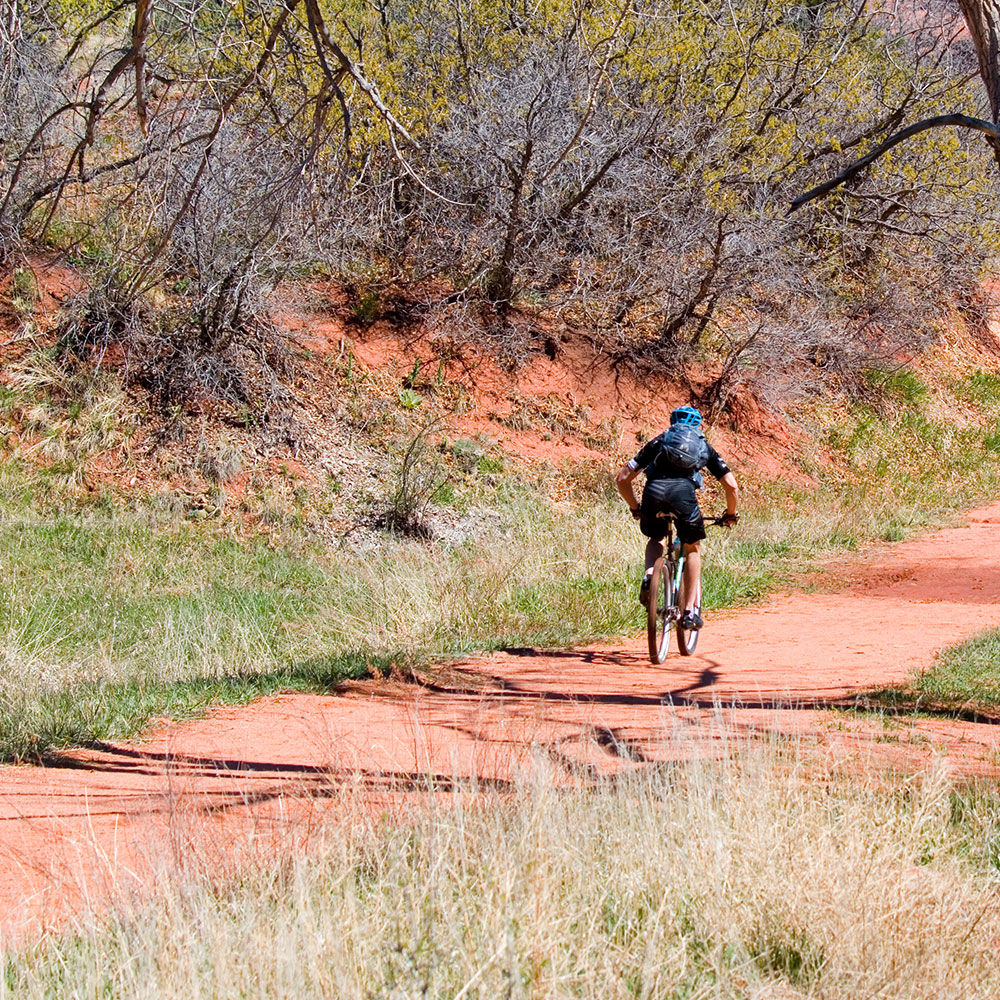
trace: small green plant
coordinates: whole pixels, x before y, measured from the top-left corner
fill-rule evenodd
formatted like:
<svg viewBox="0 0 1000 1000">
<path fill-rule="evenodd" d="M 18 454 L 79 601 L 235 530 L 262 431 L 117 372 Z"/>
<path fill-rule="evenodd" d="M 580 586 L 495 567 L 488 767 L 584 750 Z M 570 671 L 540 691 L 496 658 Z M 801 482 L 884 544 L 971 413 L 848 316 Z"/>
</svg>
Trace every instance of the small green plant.
<svg viewBox="0 0 1000 1000">
<path fill-rule="evenodd" d="M 905 537 L 905 532 L 902 526 L 895 522 L 890 522 L 886 527 L 882 536 L 885 541 L 890 542 L 897 542 L 902 541 Z"/>
<path fill-rule="evenodd" d="M 748 950 L 763 973 L 778 976 L 797 986 L 809 986 L 817 980 L 822 971 L 825 961 L 823 948 L 815 943 L 805 931 L 786 927 L 776 921 L 771 925 L 754 928 Z"/>
<path fill-rule="evenodd" d="M 502 455 L 483 455 L 476 461 L 476 467 L 477 471 L 483 474 L 495 474 L 502 473 L 506 467 L 506 461 Z"/>
<path fill-rule="evenodd" d="M 34 313 L 39 297 L 39 292 L 35 275 L 32 269 L 27 267 L 14 268 L 11 284 L 11 301 L 14 308 L 22 317 L 27 317 Z"/>
<path fill-rule="evenodd" d="M 368 288 L 351 307 L 351 314 L 354 321 L 362 326 L 369 326 L 377 320 L 381 309 L 381 296 L 376 288 Z"/>
<path fill-rule="evenodd" d="M 925 382 L 912 370 L 904 366 L 885 368 L 872 366 L 864 372 L 865 383 L 872 390 L 897 405 L 911 407 L 923 401 L 928 396 L 928 388 Z"/>
<path fill-rule="evenodd" d="M 856 551 L 858 547 L 858 539 L 855 534 L 841 530 L 835 530 L 829 537 L 830 544 L 834 547 L 844 549 L 848 551 Z"/>
<path fill-rule="evenodd" d="M 421 366 L 421 361 L 418 356 L 415 360 L 410 372 L 403 378 L 403 386 L 407 389 L 415 389 L 418 382 Z"/>
<path fill-rule="evenodd" d="M 404 536 L 427 539 L 432 535 L 426 516 L 429 506 L 448 484 L 449 472 L 443 460 L 441 450 L 431 441 L 441 430 L 440 421 L 430 418 L 411 439 L 399 460 L 396 472 L 395 487 L 386 505 L 375 514 L 374 523 L 376 527 Z"/>
<path fill-rule="evenodd" d="M 4 384 L 0 383 L 0 414 L 9 414 L 18 404 L 20 398 L 18 393 Z"/>
<path fill-rule="evenodd" d="M 404 388 L 399 391 L 398 395 L 398 399 L 400 406 L 407 410 L 413 410 L 420 406 L 423 402 L 423 398 L 420 393 L 410 388 Z"/>
<path fill-rule="evenodd" d="M 432 498 L 435 503 L 446 505 L 451 505 L 455 503 L 457 499 L 456 489 L 452 483 L 444 481 L 436 490 Z"/>
</svg>

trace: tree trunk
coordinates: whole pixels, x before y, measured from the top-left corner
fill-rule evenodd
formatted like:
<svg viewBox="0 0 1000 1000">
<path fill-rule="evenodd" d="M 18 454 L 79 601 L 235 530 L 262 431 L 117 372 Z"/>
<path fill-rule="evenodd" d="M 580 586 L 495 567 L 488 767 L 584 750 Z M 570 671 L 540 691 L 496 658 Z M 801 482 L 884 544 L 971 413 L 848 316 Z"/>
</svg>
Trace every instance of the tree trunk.
<svg viewBox="0 0 1000 1000">
<path fill-rule="evenodd" d="M 1000 2 L 996 0 L 959 0 L 959 4 L 976 50 L 982 79 L 987 91 L 993 122 L 1000 122 Z M 1000 164 L 1000 143 L 989 137 L 998 164 Z"/>
</svg>

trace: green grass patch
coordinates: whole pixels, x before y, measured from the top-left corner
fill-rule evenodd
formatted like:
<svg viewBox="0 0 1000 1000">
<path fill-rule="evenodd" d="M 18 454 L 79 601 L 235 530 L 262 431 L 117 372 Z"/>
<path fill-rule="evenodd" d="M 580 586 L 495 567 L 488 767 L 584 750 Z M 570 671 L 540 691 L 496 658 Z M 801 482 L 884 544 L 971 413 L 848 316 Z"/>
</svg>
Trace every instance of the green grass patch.
<svg viewBox="0 0 1000 1000">
<path fill-rule="evenodd" d="M 974 720 L 984 715 L 995 715 L 1000 703 L 1000 630 L 990 630 L 940 653 L 932 666 L 913 675 L 904 683 L 866 693 L 863 703 L 859 704 L 859 710 L 923 716 L 944 713 L 954 717 Z"/>
<path fill-rule="evenodd" d="M 971 404 L 982 410 L 995 410 L 1000 408 L 1000 375 L 995 372 L 979 370 L 973 372 L 962 378 L 953 380 L 950 385 L 950 389 L 958 399 Z"/>
<path fill-rule="evenodd" d="M 928 394 L 928 387 L 918 374 L 905 366 L 889 367 L 870 367 L 865 373 L 865 383 L 873 390 L 899 405 L 911 406 L 924 400 Z"/>
<path fill-rule="evenodd" d="M 347 655 L 323 657 L 271 672 L 167 682 L 142 680 L 84 682 L 53 690 L 14 692 L 5 690 L 0 701 L 0 760 L 37 761 L 62 748 L 131 737 L 144 728 L 152 718 L 163 717 L 180 720 L 201 716 L 214 705 L 245 705 L 260 697 L 284 691 L 329 691 L 344 680 L 368 677 L 407 665 L 407 657 Z"/>
<path fill-rule="evenodd" d="M 1000 630 L 992 630 L 941 653 L 932 667 L 916 675 L 911 682 L 912 690 L 922 699 L 942 705 L 1000 707 Z"/>
</svg>

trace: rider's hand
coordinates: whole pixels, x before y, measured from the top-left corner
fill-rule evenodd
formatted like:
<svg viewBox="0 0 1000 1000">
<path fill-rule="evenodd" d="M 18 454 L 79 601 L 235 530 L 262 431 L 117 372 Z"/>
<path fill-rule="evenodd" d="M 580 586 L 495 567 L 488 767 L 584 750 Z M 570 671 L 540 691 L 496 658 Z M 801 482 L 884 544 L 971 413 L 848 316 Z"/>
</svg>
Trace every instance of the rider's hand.
<svg viewBox="0 0 1000 1000">
<path fill-rule="evenodd" d="M 641 507 L 636 507 L 634 508 L 630 508 L 633 519 L 639 520 L 641 516 Z"/>
<path fill-rule="evenodd" d="M 727 512 L 720 518 L 720 525 L 727 527 L 731 527 L 737 524 L 739 520 L 739 515 L 735 512 L 731 513 Z"/>
</svg>

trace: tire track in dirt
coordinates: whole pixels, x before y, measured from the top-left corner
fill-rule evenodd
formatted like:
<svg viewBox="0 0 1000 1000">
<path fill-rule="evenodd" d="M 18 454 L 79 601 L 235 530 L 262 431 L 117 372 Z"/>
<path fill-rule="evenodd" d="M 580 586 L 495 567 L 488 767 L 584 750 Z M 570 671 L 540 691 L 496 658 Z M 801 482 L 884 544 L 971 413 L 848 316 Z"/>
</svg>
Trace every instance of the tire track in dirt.
<svg viewBox="0 0 1000 1000">
<path fill-rule="evenodd" d="M 567 780 L 589 779 L 625 768 L 716 753 L 733 740 L 788 734 L 852 766 L 917 770 L 941 761 L 961 775 L 1000 775 L 1000 728 L 990 719 L 917 718 L 885 723 L 842 711 L 859 692 L 897 682 L 930 663 L 939 649 L 1000 623 L 1000 503 L 970 515 L 970 524 L 871 552 L 826 574 L 837 591 L 782 594 L 761 607 L 711 615 L 696 656 L 653 666 L 645 655 L 645 637 L 567 651 L 521 649 L 443 665 L 419 685 L 387 680 L 348 684 L 332 696 L 280 695 L 241 709 L 220 709 L 201 721 L 159 726 L 144 740 L 65 753 L 53 767 L 0 767 L 0 933 L 13 942 L 70 919 L 87 905 L 148 891 L 162 874 L 202 864 L 213 868 L 308 849 L 323 837 L 323 816 L 348 820 L 356 808 L 405 809 L 413 791 L 447 791 L 458 777 L 504 787 L 540 765 L 553 767 Z"/>
</svg>

